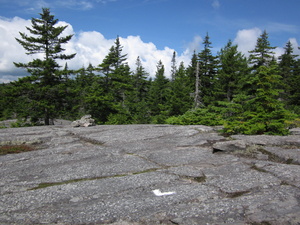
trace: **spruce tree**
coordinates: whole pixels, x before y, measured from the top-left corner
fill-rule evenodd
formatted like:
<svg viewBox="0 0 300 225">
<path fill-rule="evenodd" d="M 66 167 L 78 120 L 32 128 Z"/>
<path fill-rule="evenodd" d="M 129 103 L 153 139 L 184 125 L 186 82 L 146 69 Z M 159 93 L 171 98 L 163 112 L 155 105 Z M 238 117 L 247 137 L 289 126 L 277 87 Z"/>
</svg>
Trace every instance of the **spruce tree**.
<svg viewBox="0 0 300 225">
<path fill-rule="evenodd" d="M 130 94 L 129 92 L 133 90 L 132 76 L 130 68 L 126 62 L 126 54 L 122 54 L 123 46 L 121 46 L 119 37 L 117 37 L 114 44 L 110 49 L 109 53 L 104 59 L 102 63 L 98 66 L 97 70 L 102 72 L 103 78 L 104 93 L 107 97 L 107 99 L 112 99 L 112 103 L 113 107 L 112 112 L 109 116 L 107 123 L 114 124 L 127 123 L 128 115 L 129 114 L 128 109 L 126 105 L 127 98 Z"/>
<path fill-rule="evenodd" d="M 133 73 L 132 79 L 133 89 L 128 94 L 126 105 L 129 109 L 133 122 L 136 123 L 142 124 L 149 123 L 149 116 L 150 118 L 147 102 L 148 95 L 149 89 L 150 84 L 147 78 L 148 78 L 148 74 L 142 64 L 140 57 L 137 57 L 136 64 L 136 69 Z"/>
<path fill-rule="evenodd" d="M 177 70 L 176 63 L 176 53 L 174 50 L 171 62 L 171 81 L 174 81 L 175 79 L 176 74 Z"/>
<path fill-rule="evenodd" d="M 261 66 L 257 68 L 256 75 L 251 77 L 250 81 L 248 82 L 258 88 L 257 89 L 241 101 L 241 99 L 234 99 L 235 102 L 240 104 L 242 111 L 239 115 L 236 116 L 235 121 L 229 122 L 225 127 L 225 131 L 228 133 L 260 134 L 287 135 L 288 131 L 285 126 L 285 121 L 290 119 L 291 114 L 285 110 L 282 102 L 278 98 L 281 90 L 277 88 L 281 85 L 281 76 L 277 74 L 279 73 L 277 65 L 275 64 L 270 66 Z"/>
<path fill-rule="evenodd" d="M 168 104 L 167 106 L 169 91 L 169 81 L 165 76 L 165 69 L 163 64 L 161 60 L 160 60 L 157 65 L 157 69 L 154 81 L 151 84 L 149 92 L 149 103 L 150 107 L 151 115 L 154 119 L 153 122 L 156 123 L 162 123 L 168 114 Z"/>
<path fill-rule="evenodd" d="M 21 38 L 15 38 L 23 47 L 28 52 L 25 54 L 32 55 L 42 53 L 43 55 L 43 59 L 37 58 L 28 63 L 14 63 L 16 67 L 25 68 L 31 74 L 29 78 L 20 79 L 17 86 L 21 85 L 21 92 L 26 92 L 28 100 L 27 115 L 31 117 L 31 119 L 37 121 L 41 116 L 44 120 L 45 125 L 49 125 L 52 118 L 53 120 L 59 111 L 60 103 L 58 85 L 62 80 L 62 72 L 60 71 L 60 67 L 57 60 L 68 60 L 73 58 L 75 54 L 66 55 L 61 53 L 66 49 L 62 49 L 62 44 L 65 44 L 70 41 L 73 35 L 68 35 L 64 37 L 60 36 L 67 26 L 55 26 L 59 20 L 50 14 L 50 9 L 46 8 L 43 8 L 39 18 L 31 18 L 32 27 L 26 27 L 32 36 L 20 32 Z"/>
<path fill-rule="evenodd" d="M 133 86 L 135 94 L 136 102 L 141 102 L 139 101 L 145 100 L 147 92 L 149 88 L 148 86 L 149 82 L 147 81 L 148 75 L 148 74 L 142 64 L 140 57 L 137 57 L 136 64 L 136 69 L 134 73 L 133 74 Z"/>
<path fill-rule="evenodd" d="M 296 61 L 293 75 L 291 78 L 290 85 L 290 94 L 288 102 L 291 109 L 297 113 L 300 114 L 300 75 L 300 59 L 296 59 L 298 60 Z"/>
<path fill-rule="evenodd" d="M 183 62 L 181 62 L 179 67 L 175 75 L 175 77 L 174 81 L 170 83 L 171 89 L 170 95 L 169 98 L 170 112 L 170 116 L 175 116 L 184 114 L 184 113 L 192 108 L 192 98 L 190 94 L 192 91 L 189 87 L 189 80 Z"/>
<path fill-rule="evenodd" d="M 196 74 L 197 63 L 198 59 L 196 52 L 194 50 L 191 60 L 190 65 L 187 67 L 186 72 L 187 75 L 189 80 L 188 84 L 190 89 L 191 89 L 191 94 L 190 92 L 191 96 L 195 91 Z"/>
<path fill-rule="evenodd" d="M 270 43 L 268 39 L 268 34 L 265 29 L 264 31 L 257 40 L 256 45 L 254 50 L 250 51 L 249 50 L 250 55 L 249 58 L 250 62 L 253 66 L 254 70 L 255 69 L 261 66 L 268 66 L 272 60 L 275 52 L 271 51 L 277 47 L 271 47 Z"/>
<path fill-rule="evenodd" d="M 265 31 L 262 37 L 258 38 L 255 50 L 251 52 L 256 54 L 249 57 L 252 59 L 253 70 L 243 81 L 245 82 L 243 93 L 238 95 L 234 96 L 233 100 L 236 113 L 234 120 L 229 121 L 224 130 L 229 133 L 260 134 L 271 134 L 284 135 L 288 133 L 284 123 L 292 115 L 284 109 L 284 105 L 279 99 L 279 94 L 283 91 L 279 89 L 282 87 L 282 78 L 279 71 L 278 65 L 270 50 L 273 49 L 268 42 Z"/>
<path fill-rule="evenodd" d="M 105 92 L 110 95 L 114 96 L 114 102 L 124 104 L 125 96 L 125 92 L 131 88 L 131 74 L 129 66 L 125 63 L 127 54 L 122 55 L 122 50 L 123 48 L 120 43 L 119 37 L 117 37 L 114 44 L 110 49 L 108 55 L 104 58 L 103 62 L 99 65 L 97 69 L 101 71 L 104 75 L 103 79 L 104 79 Z"/>
<path fill-rule="evenodd" d="M 218 64 L 217 57 L 212 55 L 211 48 L 211 44 L 209 35 L 207 34 L 203 42 L 204 46 L 204 49 L 198 54 L 199 66 L 199 80 L 201 84 L 202 88 L 201 89 L 201 97 L 203 100 L 204 105 L 209 105 L 214 99 L 216 93 L 215 92 L 215 85 L 218 66 Z"/>
<path fill-rule="evenodd" d="M 275 49 L 275 47 L 271 47 L 270 43 L 268 39 L 268 34 L 265 30 L 257 39 L 256 45 L 254 49 L 254 50 L 248 52 L 250 53 L 249 57 L 249 61 L 251 68 L 251 73 L 248 74 L 243 81 L 242 91 L 247 93 L 249 95 L 256 92 L 256 90 L 258 87 L 253 84 L 252 84 L 248 81 L 251 80 L 253 76 L 256 76 L 258 68 L 261 66 L 265 66 L 267 67 L 271 65 L 272 63 L 276 63 L 274 59 L 274 52 L 271 50 Z"/>
<path fill-rule="evenodd" d="M 297 62 L 296 58 L 299 56 L 293 54 L 294 50 L 292 45 L 290 41 L 288 41 L 284 49 L 286 49 L 285 50 L 284 54 L 279 57 L 279 61 L 280 75 L 282 76 L 283 82 L 283 87 L 284 91 L 281 96 L 281 98 L 283 98 L 287 104 L 288 105 L 292 104 L 293 100 L 294 100 L 293 96 L 296 91 L 295 88 L 298 90 L 299 86 L 295 86 L 296 82 L 298 74 L 297 67 Z"/>
<path fill-rule="evenodd" d="M 225 101 L 231 102 L 234 96 L 235 95 L 240 93 L 241 89 L 241 83 L 247 74 L 248 70 L 248 65 L 246 57 L 241 53 L 237 50 L 238 46 L 232 44 L 231 40 L 229 40 L 225 47 L 220 50 L 219 56 L 220 64 L 220 68 L 218 72 L 218 79 L 217 79 L 219 91 L 218 96 L 221 101 L 227 100 Z"/>
</svg>

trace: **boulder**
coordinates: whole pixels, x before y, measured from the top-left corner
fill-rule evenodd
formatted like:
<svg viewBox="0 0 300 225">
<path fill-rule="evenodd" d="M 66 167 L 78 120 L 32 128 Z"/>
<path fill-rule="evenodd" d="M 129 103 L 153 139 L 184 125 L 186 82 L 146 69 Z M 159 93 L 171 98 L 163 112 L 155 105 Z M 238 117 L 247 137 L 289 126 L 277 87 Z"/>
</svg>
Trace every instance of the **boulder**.
<svg viewBox="0 0 300 225">
<path fill-rule="evenodd" d="M 290 129 L 290 134 L 293 135 L 300 135 L 300 128 L 292 128 L 294 129 Z"/>
<path fill-rule="evenodd" d="M 213 145 L 213 152 L 224 151 L 224 152 L 228 152 L 237 151 L 246 150 L 247 146 L 245 141 L 241 140 L 234 140 L 232 141 L 218 142 Z"/>
<path fill-rule="evenodd" d="M 87 115 L 83 116 L 80 120 L 73 121 L 71 124 L 72 127 L 84 127 L 95 126 L 95 120 L 91 118 L 91 115 Z"/>
</svg>

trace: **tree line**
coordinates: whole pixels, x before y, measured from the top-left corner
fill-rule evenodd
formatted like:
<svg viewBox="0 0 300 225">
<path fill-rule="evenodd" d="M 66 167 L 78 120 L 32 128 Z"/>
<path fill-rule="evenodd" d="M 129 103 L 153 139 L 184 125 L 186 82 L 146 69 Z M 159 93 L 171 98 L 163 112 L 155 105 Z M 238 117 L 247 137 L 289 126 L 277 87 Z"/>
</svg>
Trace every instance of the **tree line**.
<svg viewBox="0 0 300 225">
<path fill-rule="evenodd" d="M 190 64 L 186 66 L 181 61 L 178 66 L 175 51 L 171 61 L 171 79 L 166 78 L 164 65 L 160 60 L 157 64 L 155 78 L 151 78 L 143 66 L 141 59 L 136 58 L 136 68 L 130 68 L 126 62 L 128 56 L 122 52 L 123 48 L 118 36 L 100 65 L 90 65 L 75 71 L 69 69 L 67 63 L 62 67 L 58 65 L 58 60 L 68 60 L 74 58 L 76 53 L 68 55 L 62 53 L 66 50 L 61 46 L 71 40 L 72 35 L 62 37 L 62 33 L 68 26 L 56 26 L 59 19 L 55 19 L 48 8 L 43 8 L 39 18 L 32 18 L 32 27 L 27 27 L 31 37 L 22 32 L 17 40 L 31 56 L 40 52 L 45 57 L 35 59 L 28 63 L 13 63 L 18 67 L 26 69 L 30 75 L 7 84 L 0 84 L 0 119 L 18 118 L 16 126 L 29 125 L 50 124 L 53 120 L 58 118 L 74 120 L 86 114 L 91 114 L 98 124 L 141 124 L 152 123 L 159 124 L 163 123 L 187 125 L 192 124 L 215 125 L 224 125 L 223 132 L 232 134 L 236 133 L 253 134 L 275 134 L 284 135 L 288 133 L 288 128 L 299 125 L 300 103 L 300 61 L 294 50 L 290 41 L 286 44 L 284 53 L 277 59 L 268 39 L 268 34 L 265 30 L 257 40 L 256 46 L 247 57 L 238 51 L 238 46 L 229 41 L 215 56 L 211 51 L 212 45 L 208 33 L 204 38 L 202 51 L 193 53 Z"/>
</svg>

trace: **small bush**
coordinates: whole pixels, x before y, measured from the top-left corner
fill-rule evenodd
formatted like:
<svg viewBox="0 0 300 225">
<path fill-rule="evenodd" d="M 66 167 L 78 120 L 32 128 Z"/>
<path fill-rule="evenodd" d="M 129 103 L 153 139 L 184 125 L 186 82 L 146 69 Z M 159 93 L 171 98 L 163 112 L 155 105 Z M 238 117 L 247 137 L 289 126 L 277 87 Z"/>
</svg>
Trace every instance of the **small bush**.
<svg viewBox="0 0 300 225">
<path fill-rule="evenodd" d="M 218 113 L 213 112 L 206 108 L 200 108 L 198 109 L 189 111 L 182 115 L 177 117 L 171 117 L 166 120 L 167 124 L 182 125 L 203 125 L 212 126 L 223 125 L 224 121 L 221 115 Z"/>
</svg>

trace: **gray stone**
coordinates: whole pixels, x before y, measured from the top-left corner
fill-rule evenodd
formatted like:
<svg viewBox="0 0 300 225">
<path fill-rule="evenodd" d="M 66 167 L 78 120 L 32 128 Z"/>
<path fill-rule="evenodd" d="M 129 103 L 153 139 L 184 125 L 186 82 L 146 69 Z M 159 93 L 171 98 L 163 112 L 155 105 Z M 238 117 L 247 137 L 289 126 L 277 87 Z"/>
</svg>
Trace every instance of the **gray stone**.
<svg viewBox="0 0 300 225">
<path fill-rule="evenodd" d="M 234 141 L 218 142 L 213 145 L 213 148 L 214 152 L 219 151 L 229 152 L 236 151 L 241 151 L 246 150 L 247 146 L 246 147 L 246 142 L 242 140 L 232 140 Z"/>
<path fill-rule="evenodd" d="M 73 121 L 71 124 L 72 127 L 86 127 L 95 126 L 96 124 L 95 125 L 95 120 L 91 118 L 91 115 L 87 115 L 83 116 L 80 120 Z"/>
<path fill-rule="evenodd" d="M 266 146 L 269 145 L 273 146 L 292 145 L 299 146 L 300 148 L 300 140 L 299 135 L 281 136 L 261 135 L 234 135 L 231 137 L 237 140 L 243 140 L 249 145 L 253 144 L 258 145 Z"/>
<path fill-rule="evenodd" d="M 291 136 L 292 135 L 300 135 L 300 128 L 292 128 L 294 129 L 290 129 Z"/>
<path fill-rule="evenodd" d="M 124 224 L 182 224 L 300 224 L 300 196 L 300 167 L 298 163 L 299 148 L 297 146 L 299 135 L 293 135 L 284 137 L 262 136 L 235 136 L 236 141 L 227 141 L 212 128 L 203 126 L 141 125 L 93 126 L 88 129 L 81 127 L 75 129 L 67 125 L 56 125 L 52 126 L 2 129 L 0 133 L 0 144 L 29 144 L 36 147 L 35 151 L 0 156 L 0 224 Z M 244 151 L 245 147 L 262 144 L 256 149 L 261 150 L 257 158 L 231 152 L 233 148 Z M 212 148 L 219 145 L 228 150 L 228 154 L 212 154 Z M 171 195 L 156 195 L 152 192 L 157 189 L 164 193 L 174 193 Z"/>
</svg>

